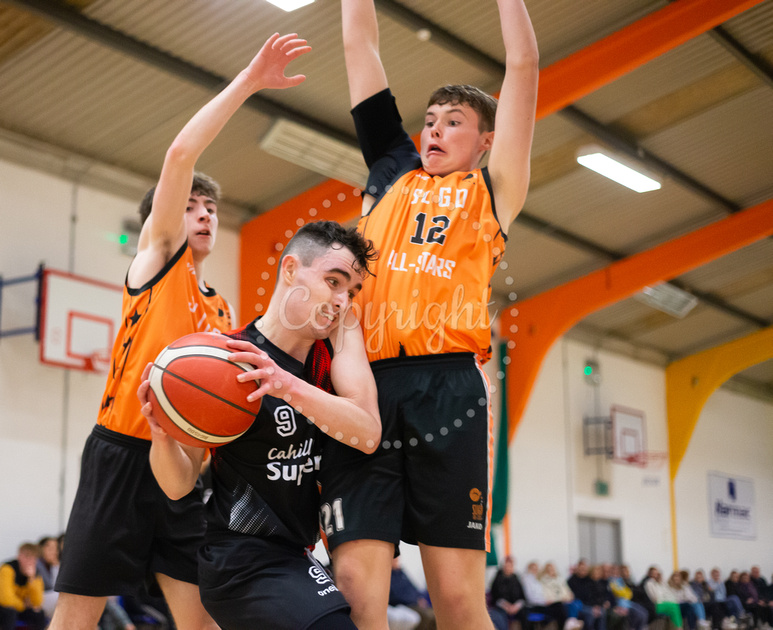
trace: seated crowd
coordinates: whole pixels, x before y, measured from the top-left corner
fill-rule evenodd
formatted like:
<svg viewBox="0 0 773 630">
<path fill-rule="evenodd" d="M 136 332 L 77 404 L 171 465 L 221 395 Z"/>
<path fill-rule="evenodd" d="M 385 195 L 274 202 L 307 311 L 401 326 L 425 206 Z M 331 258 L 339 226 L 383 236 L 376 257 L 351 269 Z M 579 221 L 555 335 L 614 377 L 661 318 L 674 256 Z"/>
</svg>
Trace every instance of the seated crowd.
<svg viewBox="0 0 773 630">
<path fill-rule="evenodd" d="M 24 542 L 19 546 L 16 557 L 0 562 L 0 630 L 45 630 L 52 617 L 58 594 L 54 587 L 59 568 L 59 560 L 64 536 L 54 537 L 45 536 L 38 543 Z M 168 628 L 170 615 L 162 598 L 152 598 L 143 587 L 137 594 L 109 597 L 97 630 L 135 630 L 144 624 L 162 630 Z M 165 612 L 160 612 L 154 606 Z"/>
<path fill-rule="evenodd" d="M 589 567 L 585 560 L 579 560 L 567 580 L 559 576 L 553 564 L 548 562 L 540 569 L 536 562 L 531 562 L 520 576 L 516 572 L 513 558 L 507 556 L 490 584 L 489 601 L 491 617 L 498 630 L 509 630 L 519 623 L 521 630 L 531 630 L 554 621 L 559 630 L 644 630 L 648 625 L 661 620 L 668 623 L 667 627 L 688 630 L 750 630 L 756 628 L 770 630 L 773 623 L 773 578 L 769 584 L 761 575 L 759 567 L 754 565 L 749 572 L 732 571 L 723 582 L 719 568 L 712 569 L 708 580 L 702 570 L 695 570 L 691 581 L 688 571 L 674 571 L 666 581 L 657 567 L 650 567 L 643 579 L 638 582 L 634 581 L 627 565 L 602 564 Z"/>
<path fill-rule="evenodd" d="M 690 581 L 688 571 L 674 571 L 666 581 L 657 566 L 651 566 L 641 581 L 634 581 L 627 565 L 602 564 L 590 567 L 584 559 L 578 562 L 567 579 L 559 575 L 550 561 L 540 568 L 537 562 L 531 562 L 520 576 L 516 573 L 514 558 L 507 556 L 493 578 L 488 595 L 490 616 L 497 630 L 509 630 L 519 624 L 522 630 L 542 628 L 552 623 L 560 630 L 642 630 L 654 622 L 664 621 L 677 630 L 773 630 L 773 579 L 768 584 L 757 565 L 744 572 L 733 570 L 724 581 L 719 569 L 714 567 L 707 578 L 703 570 L 695 570 Z M 15 557 L 0 564 L 0 630 L 11 630 L 22 627 L 31 630 L 45 630 L 53 612 L 57 594 L 54 590 L 63 538 L 44 537 L 37 544 L 29 542 L 21 544 Z M 393 567 L 390 595 L 389 625 L 391 630 L 429 630 L 437 626 L 426 592 L 419 591 L 402 570 L 396 557 Z M 100 630 L 131 630 L 146 624 L 160 629 L 169 628 L 169 614 L 162 597 L 151 600 L 146 588 L 143 593 L 111 597 L 99 625 Z"/>
</svg>

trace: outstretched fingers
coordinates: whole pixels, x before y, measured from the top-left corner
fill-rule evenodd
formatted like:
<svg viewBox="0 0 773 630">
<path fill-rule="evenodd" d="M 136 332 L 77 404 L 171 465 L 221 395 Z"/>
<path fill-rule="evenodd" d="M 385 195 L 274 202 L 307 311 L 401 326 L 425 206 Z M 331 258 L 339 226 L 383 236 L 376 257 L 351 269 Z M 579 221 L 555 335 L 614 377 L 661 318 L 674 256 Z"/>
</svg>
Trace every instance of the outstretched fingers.
<svg viewBox="0 0 773 630">
<path fill-rule="evenodd" d="M 288 77 L 284 75 L 285 68 L 290 62 L 311 50 L 306 40 L 298 37 L 296 33 L 281 35 L 274 33 L 266 42 L 251 65 L 252 71 L 262 78 L 260 87 L 265 88 L 282 89 L 297 85 L 305 80 L 305 75 L 299 74 Z"/>
</svg>

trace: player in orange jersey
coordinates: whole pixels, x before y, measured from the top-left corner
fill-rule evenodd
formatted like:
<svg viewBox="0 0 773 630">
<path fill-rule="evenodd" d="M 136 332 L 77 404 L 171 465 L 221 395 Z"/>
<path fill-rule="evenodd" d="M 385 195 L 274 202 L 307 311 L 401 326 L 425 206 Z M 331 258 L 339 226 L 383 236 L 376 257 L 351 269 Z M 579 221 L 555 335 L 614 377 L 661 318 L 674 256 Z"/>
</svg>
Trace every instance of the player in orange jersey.
<svg viewBox="0 0 773 630">
<path fill-rule="evenodd" d="M 140 209 L 144 220 L 137 253 L 127 272 L 123 302 L 123 322 L 113 349 L 107 384 L 97 423 L 85 446 L 80 480 L 66 535 L 67 542 L 55 589 L 61 592 L 51 625 L 52 629 L 95 628 L 108 596 L 134 592 L 148 575 L 154 573 L 169 605 L 177 627 L 193 630 L 218 627 L 204 609 L 199 598 L 196 554 L 205 530 L 203 505 L 198 488 L 176 502 L 168 500 L 154 479 L 149 464 L 150 432 L 136 395 L 144 367 L 168 344 L 183 335 L 199 331 L 231 329 L 234 325 L 229 304 L 204 282 L 204 264 L 215 242 L 218 224 L 217 207 L 219 188 L 211 179 L 193 173 L 198 158 L 240 106 L 256 91 L 267 88 L 280 89 L 300 84 L 304 76 L 285 77 L 284 70 L 291 61 L 311 49 L 295 35 L 271 36 L 254 59 L 230 84 L 192 117 L 169 147 L 157 186 L 147 195 Z"/>
<path fill-rule="evenodd" d="M 378 248 L 381 256 L 358 298 L 368 354 L 377 381 L 382 429 L 382 444 L 371 457 L 330 446 L 336 454 L 324 454 L 322 517 L 332 555 L 337 584 L 352 605 L 352 618 L 361 630 L 385 630 L 391 559 L 399 539 L 419 545 L 429 593 L 440 628 L 492 628 L 485 605 L 485 554 L 489 544 L 490 508 L 493 444 L 488 384 L 480 365 L 490 352 L 489 281 L 504 251 L 507 229 L 523 206 L 528 186 L 538 78 L 538 54 L 535 36 L 523 0 L 497 0 L 506 55 L 506 72 L 498 100 L 470 86 L 447 86 L 436 91 L 429 100 L 419 153 L 404 130 L 379 56 L 377 19 L 373 0 L 342 0 L 343 36 L 351 102 L 360 145 L 370 170 L 359 228 Z M 479 162 L 489 152 L 488 168 L 479 168 Z"/>
</svg>

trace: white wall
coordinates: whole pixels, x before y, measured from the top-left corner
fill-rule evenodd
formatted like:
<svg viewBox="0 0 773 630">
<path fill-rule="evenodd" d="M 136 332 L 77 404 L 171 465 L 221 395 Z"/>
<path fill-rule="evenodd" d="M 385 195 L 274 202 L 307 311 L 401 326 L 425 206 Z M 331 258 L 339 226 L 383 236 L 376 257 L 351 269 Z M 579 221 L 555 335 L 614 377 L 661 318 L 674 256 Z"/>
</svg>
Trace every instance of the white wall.
<svg viewBox="0 0 773 630">
<path fill-rule="evenodd" d="M 105 376 L 44 365 L 39 362 L 39 347 L 32 334 L 0 338 L 0 500 L 0 560 L 14 555 L 19 543 L 63 532 L 77 485 L 82 446 L 95 421 L 105 381 Z M 140 197 L 127 198 L 26 167 L 0 160 L 0 275 L 5 281 L 34 274 L 40 262 L 51 268 L 121 285 L 131 258 L 121 253 L 117 240 L 124 218 L 135 218 Z M 208 259 L 206 280 L 228 299 L 238 311 L 238 232 L 220 228 L 214 254 Z M 34 326 L 36 286 L 31 282 L 3 288 L 1 322 L 3 330 Z"/>
<path fill-rule="evenodd" d="M 770 405 L 721 389 L 711 396 L 704 408 L 676 479 L 675 490 L 677 505 L 677 543 L 680 566 L 709 569 L 716 565 L 725 573 L 732 569 L 745 570 L 757 563 L 768 580 L 773 570 L 773 500 L 773 411 Z M 754 484 L 756 516 L 756 539 L 743 541 L 710 536 L 707 473 L 710 471 L 751 479 Z"/>
</svg>

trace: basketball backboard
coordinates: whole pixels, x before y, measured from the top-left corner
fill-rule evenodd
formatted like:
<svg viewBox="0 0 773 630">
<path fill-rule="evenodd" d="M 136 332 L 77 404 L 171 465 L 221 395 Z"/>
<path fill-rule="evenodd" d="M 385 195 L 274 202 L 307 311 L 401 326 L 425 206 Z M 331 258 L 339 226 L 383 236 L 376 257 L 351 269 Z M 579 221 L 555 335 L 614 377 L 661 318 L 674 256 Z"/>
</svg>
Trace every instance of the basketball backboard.
<svg viewBox="0 0 773 630">
<path fill-rule="evenodd" d="M 100 370 L 109 357 L 120 323 L 123 290 L 121 286 L 46 268 L 43 273 L 40 308 L 40 359 L 42 363 L 80 370 Z"/>
<path fill-rule="evenodd" d="M 642 465 L 640 455 L 646 451 L 646 436 L 643 412 L 626 408 L 621 406 L 613 405 L 611 409 L 613 448 L 613 458 L 615 462 Z"/>
</svg>

